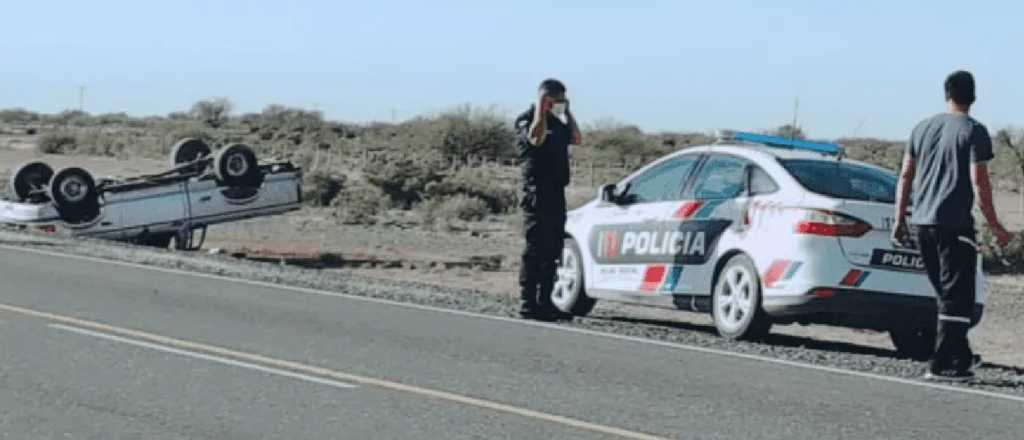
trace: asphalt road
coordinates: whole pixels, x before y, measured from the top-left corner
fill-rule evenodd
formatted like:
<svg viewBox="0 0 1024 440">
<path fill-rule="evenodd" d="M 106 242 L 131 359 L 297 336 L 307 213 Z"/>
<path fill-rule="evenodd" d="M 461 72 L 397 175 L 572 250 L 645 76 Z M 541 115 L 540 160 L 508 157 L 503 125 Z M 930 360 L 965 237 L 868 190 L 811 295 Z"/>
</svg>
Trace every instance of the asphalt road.
<svg viewBox="0 0 1024 440">
<path fill-rule="evenodd" d="M 1024 436 L 1024 401 L 667 346 L 509 321 L 449 313 L 133 267 L 0 248 L 0 438 L 21 439 L 165 439 L 563 438 L 814 439 L 831 438 L 1012 439 Z"/>
</svg>

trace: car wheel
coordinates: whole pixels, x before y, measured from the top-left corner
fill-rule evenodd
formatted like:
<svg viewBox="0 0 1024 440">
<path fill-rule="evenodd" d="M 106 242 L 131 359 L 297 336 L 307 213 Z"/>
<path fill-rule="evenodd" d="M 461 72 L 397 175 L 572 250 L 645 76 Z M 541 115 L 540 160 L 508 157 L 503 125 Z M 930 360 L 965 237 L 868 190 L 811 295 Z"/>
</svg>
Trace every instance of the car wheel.
<svg viewBox="0 0 1024 440">
<path fill-rule="evenodd" d="M 193 138 L 186 138 L 177 142 L 172 148 L 170 154 L 170 163 L 171 167 L 177 167 L 187 163 L 194 162 L 199 159 L 210 155 L 212 150 L 208 144 L 201 140 Z M 202 170 L 206 166 L 205 165 L 199 165 L 189 170 L 197 171 Z"/>
<path fill-rule="evenodd" d="M 51 200 L 55 205 L 62 220 L 74 224 L 86 223 L 96 218 L 99 214 L 99 198 L 94 179 L 90 173 L 82 168 L 64 168 L 51 178 L 48 191 Z"/>
<path fill-rule="evenodd" d="M 935 325 L 930 326 L 922 324 L 922 325 L 900 327 L 889 330 L 890 336 L 898 355 L 920 361 L 926 361 L 931 357 L 934 351 L 936 342 L 936 329 Z"/>
<path fill-rule="evenodd" d="M 37 199 L 41 196 L 45 198 L 47 187 L 54 174 L 54 170 L 48 165 L 42 162 L 34 161 L 22 165 L 12 174 L 9 183 L 9 189 L 14 200 L 20 202 L 28 200 Z"/>
<path fill-rule="evenodd" d="M 565 238 L 563 244 L 562 257 L 556 272 L 556 281 L 551 293 L 551 301 L 560 311 L 577 316 L 585 316 L 590 313 L 598 301 L 586 295 L 584 284 L 583 262 L 579 248 L 575 240 L 571 238 Z"/>
<path fill-rule="evenodd" d="M 771 319 L 761 309 L 761 282 L 752 261 L 746 256 L 741 254 L 733 257 L 726 263 L 718 274 L 713 293 L 712 313 L 716 329 L 720 336 L 732 340 L 752 340 L 764 338 L 769 333 L 772 323 Z"/>
<path fill-rule="evenodd" d="M 233 144 L 217 151 L 214 161 L 217 179 L 225 185 L 232 187 L 258 185 L 258 180 L 260 173 L 256 156 L 251 148 L 243 144 Z"/>
</svg>

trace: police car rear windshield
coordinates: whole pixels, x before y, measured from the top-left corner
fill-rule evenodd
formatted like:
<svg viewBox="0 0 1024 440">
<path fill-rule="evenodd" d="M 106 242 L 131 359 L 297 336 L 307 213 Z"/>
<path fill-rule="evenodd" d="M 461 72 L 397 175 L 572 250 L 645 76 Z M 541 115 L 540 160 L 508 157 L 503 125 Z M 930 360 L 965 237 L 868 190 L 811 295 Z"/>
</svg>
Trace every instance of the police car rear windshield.
<svg viewBox="0 0 1024 440">
<path fill-rule="evenodd" d="M 887 203 L 894 203 L 897 183 L 897 176 L 893 173 L 847 162 L 818 160 L 793 159 L 779 161 L 795 177 L 798 182 L 810 191 L 824 195 L 844 199 L 871 201 Z"/>
</svg>

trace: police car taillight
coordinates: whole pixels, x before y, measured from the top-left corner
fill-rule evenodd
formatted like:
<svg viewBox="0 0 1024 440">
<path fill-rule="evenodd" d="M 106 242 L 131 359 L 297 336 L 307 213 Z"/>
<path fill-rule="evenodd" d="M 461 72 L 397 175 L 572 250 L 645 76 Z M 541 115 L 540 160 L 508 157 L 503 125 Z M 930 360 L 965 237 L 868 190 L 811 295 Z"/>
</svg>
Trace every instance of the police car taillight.
<svg viewBox="0 0 1024 440">
<path fill-rule="evenodd" d="M 864 221 L 851 216 L 826 210 L 808 209 L 802 211 L 802 217 L 795 226 L 795 233 L 800 234 L 842 237 L 861 237 L 872 229 L 871 225 Z"/>
</svg>

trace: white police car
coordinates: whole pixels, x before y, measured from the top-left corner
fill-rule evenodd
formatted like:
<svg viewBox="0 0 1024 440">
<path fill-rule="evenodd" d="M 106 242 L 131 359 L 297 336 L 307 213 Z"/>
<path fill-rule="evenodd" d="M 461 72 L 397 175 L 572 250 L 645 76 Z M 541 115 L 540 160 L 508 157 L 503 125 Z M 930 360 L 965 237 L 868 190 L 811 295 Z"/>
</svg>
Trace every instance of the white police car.
<svg viewBox="0 0 1024 440">
<path fill-rule="evenodd" d="M 890 242 L 897 177 L 892 171 L 844 158 L 839 145 L 796 140 L 741 132 L 726 132 L 718 144 L 684 149 L 650 163 L 617 184 L 602 186 L 598 198 L 568 213 L 565 244 L 551 301 L 562 311 L 582 316 L 588 313 L 599 299 L 672 306 L 691 311 L 711 312 L 719 335 L 731 339 L 755 339 L 767 335 L 773 323 L 819 323 L 889 331 L 896 348 L 905 355 L 922 359 L 932 352 L 937 314 L 933 289 L 926 277 L 920 256 L 914 250 L 895 248 Z M 978 293 L 973 322 L 979 322 L 986 294 L 978 261 Z"/>
</svg>

